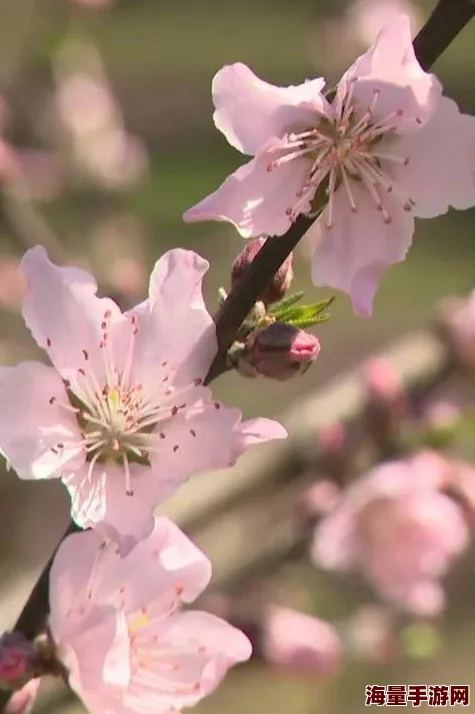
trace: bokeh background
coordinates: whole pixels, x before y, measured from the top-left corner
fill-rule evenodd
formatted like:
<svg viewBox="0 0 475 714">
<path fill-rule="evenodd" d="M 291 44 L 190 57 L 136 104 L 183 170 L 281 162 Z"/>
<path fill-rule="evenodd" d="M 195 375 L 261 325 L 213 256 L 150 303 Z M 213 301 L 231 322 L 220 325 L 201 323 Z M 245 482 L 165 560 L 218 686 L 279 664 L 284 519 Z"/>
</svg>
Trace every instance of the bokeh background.
<svg viewBox="0 0 475 714">
<path fill-rule="evenodd" d="M 210 87 L 214 73 L 224 64 L 242 60 L 267 81 L 285 85 L 324 73 L 330 86 L 375 34 L 374 19 L 384 2 L 374 0 L 372 10 L 359 13 L 344 0 L 116 0 L 102 7 L 70 0 L 0 0 L 0 127 L 5 144 L 0 150 L 0 172 L 4 182 L 0 226 L 0 358 L 4 364 L 39 355 L 21 319 L 17 300 L 22 288 L 16 274 L 16 261 L 28 246 L 47 239 L 52 253 L 92 269 L 107 290 L 132 303 L 144 297 L 148 273 L 157 257 L 170 247 L 181 246 L 198 251 L 212 262 L 205 284 L 209 308 L 215 310 L 219 286 L 228 287 L 230 263 L 243 246 L 241 237 L 227 224 L 185 225 L 180 218 L 184 210 L 215 188 L 243 159 L 213 127 Z M 303 395 L 324 387 L 333 378 L 400 335 L 430 322 L 438 300 L 450 294 L 467 293 L 475 284 L 475 212 L 470 210 L 419 223 L 407 262 L 390 270 L 381 285 L 372 321 L 354 317 L 346 296 L 337 296 L 330 322 L 317 330 L 323 348 L 316 364 L 302 377 L 280 385 L 264 379 L 249 383 L 233 373 L 221 377 L 214 387 L 219 398 L 241 407 L 246 416 L 279 416 L 298 404 Z M 306 678 L 275 671 L 258 662 L 239 669 L 197 710 L 211 714 L 223 712 L 312 714 L 318 712 L 359 712 L 364 706 L 364 685 L 396 683 L 475 683 L 473 671 L 475 595 L 474 560 L 467 557 L 451 583 L 448 613 L 439 626 L 443 647 L 418 645 L 408 638 L 407 652 L 390 664 L 352 663 L 337 679 Z M 67 498 L 59 484 L 22 484 L 13 473 L 2 470 L 0 485 L 0 624 L 8 626 L 20 610 L 27 593 L 68 520 Z M 348 616 L 361 595 L 350 578 L 334 579 L 315 571 L 302 559 L 276 567 L 269 582 L 275 597 L 332 620 Z M 463 112 L 475 113 L 475 26 L 468 25 L 435 66 L 447 93 L 457 100 Z M 329 295 L 310 286 L 308 266 L 297 256 L 295 285 L 316 299 Z M 435 3 L 430 1 L 410 5 L 416 31 Z M 91 73 L 103 88 L 67 81 L 76 72 Z M 80 706 L 72 700 L 60 699 L 58 711 Z M 45 692 L 43 711 L 52 711 L 52 693 Z M 178 498 L 186 505 L 186 486 Z M 110 106 L 109 89 L 118 107 Z"/>
</svg>

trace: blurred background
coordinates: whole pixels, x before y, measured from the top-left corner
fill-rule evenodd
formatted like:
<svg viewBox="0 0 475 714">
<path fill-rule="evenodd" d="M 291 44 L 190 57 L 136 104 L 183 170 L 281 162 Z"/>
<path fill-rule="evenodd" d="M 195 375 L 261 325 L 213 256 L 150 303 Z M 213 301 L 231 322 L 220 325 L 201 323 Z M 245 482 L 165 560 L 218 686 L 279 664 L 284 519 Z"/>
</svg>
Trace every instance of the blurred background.
<svg viewBox="0 0 475 714">
<path fill-rule="evenodd" d="M 210 81 L 223 64 L 242 61 L 268 82 L 286 85 L 324 74 L 330 87 L 353 59 L 371 43 L 385 18 L 400 10 L 410 12 L 414 33 L 422 26 L 435 2 L 311 0 L 99 0 L 0 0 L 0 359 L 4 365 L 33 357 L 42 359 L 22 321 L 18 304 L 24 286 L 16 271 L 18 259 L 29 246 L 43 241 L 54 259 L 91 268 L 102 287 L 125 305 L 140 301 L 146 294 L 148 275 L 157 257 L 172 246 L 194 249 L 212 262 L 205 287 L 210 312 L 216 309 L 218 287 L 229 287 L 230 264 L 244 245 L 240 236 L 225 223 L 184 225 L 181 213 L 215 188 L 243 159 L 213 127 Z M 303 395 L 322 389 L 333 379 L 406 332 L 426 325 L 434 315 L 437 302 L 448 295 L 466 293 L 475 286 L 475 212 L 469 210 L 418 223 L 414 243 L 405 263 L 390 270 L 382 282 L 371 321 L 355 317 L 345 296 L 339 294 L 332 308 L 332 320 L 316 330 L 323 349 L 317 361 L 305 375 L 281 384 L 264 379 L 252 383 L 230 372 L 213 385 L 219 399 L 241 407 L 246 417 L 282 415 L 297 408 Z M 351 660 L 335 678 L 297 673 L 256 661 L 233 672 L 218 691 L 197 708 L 199 712 L 262 712 L 303 714 L 362 711 L 365 684 L 475 684 L 473 669 L 475 559 L 467 556 L 450 582 L 447 613 L 431 628 L 406 625 L 397 652 L 390 647 L 380 656 Z M 3 627 L 11 625 L 69 517 L 67 497 L 58 483 L 23 483 L 5 469 L 1 474 L 0 523 L 0 614 Z M 373 593 L 350 577 L 335 578 L 312 568 L 305 553 L 267 568 L 264 587 L 268 598 L 337 623 L 346 622 L 361 605 L 377 601 Z M 448 95 L 457 100 L 462 111 L 475 114 L 475 26 L 468 26 L 434 67 Z M 310 286 L 308 266 L 296 255 L 294 286 L 315 301 L 329 295 Z M 55 701 L 61 712 L 80 705 L 46 690 L 37 710 L 51 711 Z M 186 486 L 180 491 L 178 510 L 184 514 L 191 499 Z M 232 521 L 228 535 L 238 550 L 240 531 Z M 226 560 L 215 541 L 208 555 Z M 249 582 L 234 594 L 246 601 Z"/>
</svg>

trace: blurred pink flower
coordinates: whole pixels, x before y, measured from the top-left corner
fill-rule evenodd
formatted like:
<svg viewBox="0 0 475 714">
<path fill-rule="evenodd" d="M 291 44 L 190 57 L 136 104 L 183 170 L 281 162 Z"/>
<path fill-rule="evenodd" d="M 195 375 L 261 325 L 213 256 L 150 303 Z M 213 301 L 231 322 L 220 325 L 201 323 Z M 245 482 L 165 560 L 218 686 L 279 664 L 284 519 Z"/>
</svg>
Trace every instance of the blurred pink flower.
<svg viewBox="0 0 475 714">
<path fill-rule="evenodd" d="M 321 619 L 304 614 L 289 608 L 274 606 L 270 606 L 265 615 L 263 625 L 262 646 L 264 658 L 272 664 L 296 674 L 308 674 L 322 676 L 332 676 L 340 672 L 343 654 L 341 641 L 335 629 L 327 622 Z"/>
<path fill-rule="evenodd" d="M 92 531 L 70 535 L 61 545 L 55 557 L 50 576 L 50 608 L 49 625 L 52 637 L 57 646 L 57 655 L 69 672 L 69 682 L 91 713 L 118 712 L 125 714 L 178 710 L 194 705 L 217 687 L 231 666 L 250 658 L 252 645 L 244 634 L 216 616 L 200 611 L 181 611 L 182 604 L 192 603 L 206 587 L 211 577 L 211 563 L 172 522 L 165 518 L 156 518 L 151 536 L 137 544 L 127 556 L 122 558 L 112 543 L 102 543 L 99 535 Z"/>
<path fill-rule="evenodd" d="M 75 48 L 77 56 L 66 68 L 59 63 L 57 92 L 55 100 L 55 107 L 71 150 L 73 161 L 87 176 L 109 189 L 127 189 L 142 178 L 148 166 L 148 159 L 144 146 L 140 140 L 126 132 L 120 108 L 107 81 L 100 57 L 91 47 L 81 45 Z"/>
<path fill-rule="evenodd" d="M 345 626 L 345 641 L 353 655 L 359 658 L 379 664 L 392 662 L 399 652 L 399 647 L 394 624 L 391 614 L 387 609 L 377 605 L 364 605 L 356 610 L 351 616 Z"/>
<path fill-rule="evenodd" d="M 21 262 L 12 256 L 4 255 L 0 257 L 0 308 L 11 311 L 15 311 L 20 307 L 21 301 L 26 291 L 26 282 L 19 268 Z"/>
<path fill-rule="evenodd" d="M 381 29 L 402 15 L 406 15 L 409 19 L 413 32 L 416 33 L 422 25 L 422 14 L 415 4 L 409 0 L 352 0 L 344 14 L 343 22 L 360 46 L 364 47 L 374 42 Z"/>
<path fill-rule="evenodd" d="M 251 443 L 287 436 L 283 426 L 266 418 L 242 423 L 240 411 L 218 403 L 203 382 L 217 349 L 215 324 L 206 309 L 200 288 L 209 263 L 194 252 L 178 249 L 169 251 L 157 261 L 150 280 L 149 298 L 124 314 L 111 299 L 96 297 L 97 285 L 92 276 L 79 268 L 56 266 L 50 262 L 43 247 L 38 246 L 25 254 L 21 266 L 29 286 L 23 302 L 23 317 L 37 343 L 46 350 L 54 367 L 31 361 L 0 369 L 0 401 L 9 407 L 0 412 L 0 447 L 21 479 L 61 478 L 71 494 L 73 519 L 84 527 L 105 523 L 115 535 L 140 536 L 151 527 L 153 509 L 196 472 L 230 465 Z"/>
<path fill-rule="evenodd" d="M 72 2 L 82 6 L 94 8 L 101 8 L 110 6 L 114 4 L 115 0 L 69 0 Z"/>
<path fill-rule="evenodd" d="M 324 68 L 331 77 L 333 72 L 340 72 L 351 61 L 353 57 L 375 41 L 380 30 L 386 25 L 401 15 L 405 15 L 409 17 L 413 33 L 417 32 L 423 24 L 423 14 L 417 6 L 409 0 L 352 0 L 342 12 L 321 17 L 314 27 L 311 38 L 311 51 L 314 55 L 318 66 Z"/>
<path fill-rule="evenodd" d="M 41 682 L 41 678 L 36 678 L 30 680 L 22 687 L 11 694 L 7 704 L 6 705 L 3 714 L 29 714 L 35 703 Z"/>
<path fill-rule="evenodd" d="M 413 50 L 409 19 L 401 15 L 381 31 L 374 46 L 358 59 L 343 76 L 331 101 L 322 92 L 325 81 L 321 78 L 286 88 L 273 86 L 259 79 L 248 67 L 240 63 L 223 67 L 213 79 L 214 122 L 234 147 L 255 157 L 236 171 L 213 193 L 183 214 L 186 221 L 223 220 L 231 222 L 244 237 L 284 234 L 299 215 L 314 216 L 326 205 L 303 239 L 312 260 L 312 280 L 316 286 L 330 286 L 350 294 L 356 313 L 370 316 L 374 296 L 383 273 L 391 264 L 403 261 L 413 238 L 414 217 L 432 217 L 446 212 L 450 206 L 461 209 L 475 204 L 473 146 L 475 142 L 475 118 L 460 114 L 455 102 L 443 96 L 439 81 L 420 67 Z"/>
<path fill-rule="evenodd" d="M 418 615 L 432 615 L 442 611 L 444 604 L 444 595 L 440 581 L 455 560 L 469 544 L 469 531 L 461 507 L 441 490 L 450 484 L 452 477 L 452 466 L 436 453 L 424 451 L 410 459 L 391 462 L 379 466 L 348 488 L 334 510 L 316 528 L 312 551 L 315 563 L 325 568 L 337 570 L 359 568 L 380 595 L 403 609 Z"/>
<path fill-rule="evenodd" d="M 466 298 L 456 297 L 450 297 L 443 300 L 440 306 L 440 315 L 443 326 L 449 338 L 454 352 L 458 360 L 470 369 L 475 369 L 475 289 Z"/>
<path fill-rule="evenodd" d="M 362 376 L 364 385 L 371 396 L 386 402 L 392 402 L 400 398 L 404 391 L 404 387 L 398 374 L 389 360 L 377 357 L 367 361 L 362 370 Z"/>
<path fill-rule="evenodd" d="M 301 500 L 301 507 L 303 514 L 313 520 L 318 518 L 331 512 L 339 500 L 341 494 L 339 486 L 332 481 L 328 480 L 321 480 L 308 488 L 304 493 Z"/>
</svg>

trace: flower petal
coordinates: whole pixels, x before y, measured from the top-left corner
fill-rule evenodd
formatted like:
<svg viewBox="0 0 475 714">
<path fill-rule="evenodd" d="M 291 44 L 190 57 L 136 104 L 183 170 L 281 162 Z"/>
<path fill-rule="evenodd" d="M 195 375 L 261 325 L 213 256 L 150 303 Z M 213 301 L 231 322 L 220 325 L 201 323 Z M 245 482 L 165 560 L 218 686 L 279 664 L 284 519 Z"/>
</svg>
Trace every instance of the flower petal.
<svg viewBox="0 0 475 714">
<path fill-rule="evenodd" d="M 213 117 L 216 126 L 226 137 L 229 143 L 243 153 L 254 155 L 272 136 L 281 136 L 290 131 L 304 130 L 315 122 L 315 111 L 320 112 L 325 99 L 321 95 L 325 82 L 323 78 L 314 79 L 297 86 L 279 87 L 268 83 L 259 78 L 243 63 L 224 66 L 215 76 L 212 85 L 213 100 L 216 110 Z"/>
<path fill-rule="evenodd" d="M 206 557 L 175 524 L 163 517 L 154 519 L 152 532 L 137 543 L 125 557 L 120 556 L 112 543 L 105 549 L 102 561 L 101 578 L 94 593 L 94 598 L 100 602 L 106 600 L 114 603 L 132 616 L 133 628 L 135 613 L 147 611 L 147 618 L 162 618 L 176 603 L 177 598 L 185 602 L 192 602 L 205 589 L 211 577 L 211 563 Z M 142 622 L 137 621 L 137 632 L 143 626 Z"/>
<path fill-rule="evenodd" d="M 67 398 L 62 381 L 53 368 L 34 362 L 26 362 L 13 367 L 0 367 L 0 402 L 2 406 L 0 413 L 0 448 L 21 479 L 39 479 L 60 477 L 63 471 L 70 471 L 81 466 L 84 460 L 80 443 L 81 437 L 78 425 L 72 413 L 58 405 L 55 400 L 67 402 Z M 77 446 L 68 446 L 68 442 L 77 443 Z M 57 448 L 57 444 L 64 444 L 65 448 Z"/>
<path fill-rule="evenodd" d="M 180 411 L 167 422 L 157 439 L 154 450 L 149 453 L 152 467 L 157 473 L 166 474 L 166 479 L 176 481 L 175 489 L 192 475 L 207 470 L 228 466 L 233 459 L 240 436 L 238 430 L 241 414 L 239 410 L 225 406 L 218 402 L 210 401 L 202 401 L 189 405 L 181 417 Z M 208 389 L 202 388 L 202 392 L 211 394 Z"/>
<path fill-rule="evenodd" d="M 395 183 L 402 185 L 415 202 L 414 215 L 423 218 L 431 218 L 446 212 L 450 206 L 459 209 L 465 209 L 475 204 L 475 121 L 474 117 L 460 113 L 456 103 L 450 99 L 442 96 L 438 109 L 430 122 L 426 124 L 418 134 L 399 138 L 397 146 L 398 153 L 409 158 L 408 166 L 396 165 L 393 169 Z"/>
<path fill-rule="evenodd" d="M 389 115 L 402 110 L 402 114 L 391 117 L 391 123 L 397 126 L 398 132 L 403 133 L 416 131 L 432 117 L 442 93 L 442 87 L 435 75 L 424 72 L 415 55 L 412 43 L 410 23 L 408 16 L 400 15 L 383 27 L 372 47 L 355 61 L 343 77 L 340 85 L 345 86 L 351 80 L 357 79 L 353 87 L 353 96 L 366 107 L 372 104 L 375 89 L 380 92 L 378 99 L 372 111 L 373 116 L 378 122 Z"/>
<path fill-rule="evenodd" d="M 331 286 L 351 295 L 355 312 L 362 316 L 369 316 L 372 312 L 372 303 L 382 275 L 389 265 L 403 261 L 410 246 L 414 229 L 414 219 L 391 194 L 386 194 L 381 199 L 391 219 L 390 223 L 384 223 L 382 212 L 377 209 L 367 190 L 357 182 L 353 181 L 351 187 L 354 200 L 358 208 L 356 213 L 352 212 L 343 186 L 335 192 L 332 212 L 333 224 L 331 228 L 327 228 L 328 207 L 307 232 L 306 243 L 313 248 L 312 267 L 312 281 L 317 286 Z"/>
<path fill-rule="evenodd" d="M 95 532 L 91 530 L 86 532 L 74 533 L 68 536 L 62 541 L 55 554 L 49 577 L 49 598 L 51 618 L 50 625 L 55 629 L 63 631 L 68 619 L 68 612 L 78 604 L 82 604 L 87 598 L 86 593 L 95 562 L 103 542 L 102 538 Z"/>
<path fill-rule="evenodd" d="M 133 373 L 137 380 L 149 384 L 154 390 L 158 381 L 157 370 L 164 360 L 168 362 L 167 366 L 179 365 L 179 374 L 173 378 L 173 384 L 190 382 L 198 378 L 204 378 L 217 351 L 217 342 L 215 324 L 205 305 L 202 293 L 202 280 L 209 267 L 209 263 L 191 250 L 173 249 L 164 254 L 156 263 L 150 279 L 149 298 L 129 313 L 137 315 L 139 322 L 134 348 L 134 360 Z"/>
<path fill-rule="evenodd" d="M 52 363 L 65 379 L 75 380 L 79 368 L 91 368 L 102 383 L 105 371 L 104 358 L 100 346 L 104 332 L 103 324 L 105 313 L 110 312 L 109 322 L 112 329 L 116 332 L 126 322 L 118 307 L 112 300 L 96 297 L 97 284 L 91 275 L 81 269 L 70 267 L 59 267 L 50 262 L 45 249 L 40 245 L 26 252 L 21 263 L 21 267 L 28 284 L 28 289 L 23 301 L 23 317 L 36 342 L 47 351 Z"/>
<path fill-rule="evenodd" d="M 35 703 L 41 682 L 41 678 L 39 677 L 29 681 L 18 690 L 14 691 L 11 695 L 4 709 L 4 714 L 29 714 Z"/>
<path fill-rule="evenodd" d="M 245 452 L 249 446 L 260 443 L 276 439 L 285 439 L 288 435 L 287 430 L 278 422 L 274 420 L 263 418 L 258 418 L 254 419 L 242 421 L 239 427 L 239 437 L 236 449 L 236 459 L 241 454 Z"/>
<path fill-rule="evenodd" d="M 289 229 L 291 221 L 286 210 L 293 207 L 297 201 L 297 195 L 304 183 L 306 171 L 309 167 L 309 161 L 304 158 L 296 158 L 273 170 L 269 170 L 270 163 L 286 153 L 284 149 L 280 149 L 282 142 L 274 139 L 258 153 L 256 157 L 230 175 L 218 189 L 186 212 L 183 217 L 186 222 L 209 220 L 230 221 L 244 238 L 262 235 L 281 235 Z M 301 207 L 300 212 L 310 211 L 310 200 Z M 271 149 L 277 147 L 276 152 Z"/>
<path fill-rule="evenodd" d="M 144 647 L 155 634 L 159 638 L 162 656 L 154 662 L 153 670 L 158 678 L 154 684 L 150 669 L 148 679 L 137 677 L 137 683 L 132 694 L 138 697 L 153 699 L 159 704 L 166 704 L 167 700 L 177 708 L 194 705 L 218 686 L 230 667 L 237 663 L 248 660 L 252 653 L 252 645 L 246 636 L 240 631 L 214 615 L 197 611 L 189 611 L 172 616 L 164 621 L 156 620 L 143 634 Z M 163 651 L 167 652 L 167 665 L 163 667 Z M 173 667 L 168 665 L 175 662 L 179 666 Z M 153 657 L 153 651 L 149 654 Z"/>
<path fill-rule="evenodd" d="M 98 605 L 91 608 L 77 624 L 75 631 L 58 628 L 53 619 L 52 635 L 59 648 L 60 659 L 69 671 L 69 684 L 81 697 L 82 691 L 101 690 L 102 697 L 120 694 L 128 685 L 131 677 L 130 658 L 130 640 L 127 620 L 124 613 L 109 605 Z"/>
</svg>

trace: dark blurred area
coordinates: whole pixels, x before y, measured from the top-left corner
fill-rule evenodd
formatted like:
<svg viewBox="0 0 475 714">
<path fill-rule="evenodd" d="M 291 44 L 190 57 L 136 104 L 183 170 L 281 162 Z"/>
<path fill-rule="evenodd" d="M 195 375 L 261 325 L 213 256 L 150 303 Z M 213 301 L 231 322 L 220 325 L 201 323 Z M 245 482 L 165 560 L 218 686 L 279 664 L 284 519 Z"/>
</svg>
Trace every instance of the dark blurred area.
<svg viewBox="0 0 475 714">
<path fill-rule="evenodd" d="M 180 217 L 185 210 L 215 188 L 243 159 L 215 128 L 212 121 L 211 80 L 223 64 L 241 61 L 271 83 L 286 85 L 324 74 L 329 87 L 374 37 L 384 11 L 411 9 L 415 31 L 421 26 L 435 2 L 399 3 L 374 0 L 371 11 L 359 10 L 343 0 L 128 0 L 76 2 L 69 0 L 0 0 L 0 177 L 6 186 L 0 213 L 0 357 L 3 365 L 41 356 L 22 321 L 19 304 L 22 286 L 16 274 L 17 261 L 29 246 L 46 241 L 51 258 L 92 269 L 102 287 L 127 305 L 144 299 L 149 272 L 159 254 L 176 245 L 196 250 L 211 262 L 205 288 L 210 313 L 216 310 L 219 286 L 229 287 L 230 264 L 243 246 L 242 238 L 226 223 L 185 225 Z M 223 375 L 213 387 L 219 398 L 242 409 L 246 416 L 279 416 L 307 393 L 324 387 L 329 380 L 407 331 L 424 326 L 433 318 L 437 302 L 448 295 L 466 293 L 475 286 L 475 213 L 473 209 L 418 223 L 413 245 L 406 262 L 391 269 L 382 282 L 371 321 L 355 317 L 346 296 L 337 295 L 330 322 L 316 330 L 323 348 L 317 361 L 305 375 L 281 385 L 266 379 L 248 383 L 236 374 Z M 475 560 L 468 558 L 456 574 L 445 622 L 441 623 L 442 646 L 408 645 L 406 656 L 389 665 L 352 664 L 336 679 L 292 677 L 253 662 L 233 673 L 216 693 L 197 708 L 203 712 L 239 711 L 302 714 L 362 710 L 365 684 L 409 683 L 475 683 L 472 668 Z M 68 520 L 68 498 L 59 483 L 23 483 L 12 473 L 1 471 L 0 525 L 2 625 L 11 625 Z M 350 579 L 322 576 L 301 558 L 274 569 L 266 587 L 272 595 L 322 617 L 339 618 L 352 609 L 355 586 Z M 457 100 L 462 111 L 475 114 L 475 26 L 468 26 L 434 67 L 448 95 Z M 294 286 L 316 301 L 330 294 L 311 287 L 308 265 L 297 255 Z M 44 712 L 53 707 L 45 698 Z M 66 700 L 58 706 L 66 712 Z"/>
</svg>

